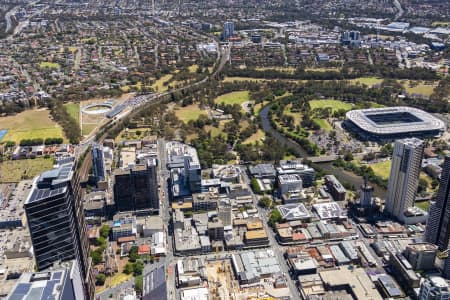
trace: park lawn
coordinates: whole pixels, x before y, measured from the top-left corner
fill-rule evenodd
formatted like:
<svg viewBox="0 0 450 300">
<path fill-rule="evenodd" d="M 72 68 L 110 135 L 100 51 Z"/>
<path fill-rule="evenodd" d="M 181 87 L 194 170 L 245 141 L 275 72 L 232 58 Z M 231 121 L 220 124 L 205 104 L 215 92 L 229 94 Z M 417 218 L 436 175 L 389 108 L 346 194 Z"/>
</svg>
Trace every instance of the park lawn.
<svg viewBox="0 0 450 300">
<path fill-rule="evenodd" d="M 320 108 L 331 108 L 334 113 L 335 111 L 343 109 L 347 111 L 351 110 L 354 106 L 352 104 L 348 103 L 338 100 L 326 99 L 328 100 L 310 100 L 309 103 L 311 110 L 317 109 Z"/>
<path fill-rule="evenodd" d="M 325 68 L 327 67 L 323 67 L 321 68 L 306 68 L 305 71 L 318 72 L 337 72 L 341 70 L 341 68 L 337 67 L 333 67 Z"/>
<path fill-rule="evenodd" d="M 221 95 L 214 100 L 215 103 L 219 104 L 223 103 L 227 105 L 232 105 L 236 104 L 240 105 L 245 102 L 249 101 L 249 91 L 235 91 L 237 92 L 233 92 Z"/>
<path fill-rule="evenodd" d="M 283 156 L 283 160 L 295 160 L 297 157 L 294 155 L 290 154 L 286 154 Z"/>
<path fill-rule="evenodd" d="M 294 124 L 296 125 L 300 125 L 302 118 L 302 117 L 301 113 L 297 112 L 292 112 L 291 110 L 292 104 L 288 104 L 286 107 L 286 108 L 283 113 L 286 115 L 291 116 L 294 118 Z"/>
<path fill-rule="evenodd" d="M 198 138 L 198 134 L 197 133 L 193 133 L 186 136 L 186 142 L 189 143 L 193 140 Z"/>
<path fill-rule="evenodd" d="M 111 278 L 111 282 L 110 286 L 112 287 L 117 285 L 132 278 L 133 275 L 131 274 L 118 273 Z"/>
<path fill-rule="evenodd" d="M 168 90 L 168 84 L 165 85 L 163 84 L 171 80 L 173 76 L 172 74 L 168 74 L 161 77 L 157 80 L 153 84 L 151 87 L 157 92 L 164 92 Z"/>
<path fill-rule="evenodd" d="M 257 116 L 263 107 L 269 103 L 269 101 L 263 101 L 263 102 L 255 104 L 253 108 L 254 114 L 255 115 Z"/>
<path fill-rule="evenodd" d="M 433 85 L 426 84 L 423 82 L 418 81 L 420 82 L 409 81 L 409 80 L 402 83 L 404 87 L 406 92 L 410 94 L 420 94 L 424 96 L 430 96 L 434 93 L 435 87 L 438 85 L 431 84 Z"/>
<path fill-rule="evenodd" d="M 198 64 L 195 64 L 190 66 L 189 65 L 188 69 L 190 73 L 194 73 L 197 72 L 198 68 L 199 68 Z"/>
<path fill-rule="evenodd" d="M 120 87 L 121 91 L 125 93 L 129 92 L 131 87 L 129 85 L 125 85 L 125 86 Z"/>
<path fill-rule="evenodd" d="M 243 140 L 243 144 L 252 144 L 258 141 L 259 142 L 261 142 L 265 137 L 265 132 L 260 129 L 258 129 L 257 132 L 252 135 L 244 141 Z"/>
<path fill-rule="evenodd" d="M 3 161 L 0 165 L 0 183 L 11 182 L 18 182 L 24 179 L 31 179 L 44 171 L 52 169 L 54 162 L 54 160 L 50 158 L 37 158 L 33 159 L 11 160 Z"/>
<path fill-rule="evenodd" d="M 383 79 L 375 77 L 359 77 L 361 78 L 356 78 L 349 81 L 352 83 L 358 83 L 366 85 L 370 87 L 375 86 L 373 85 L 382 84 L 380 83 L 384 80 Z"/>
<path fill-rule="evenodd" d="M 445 26 L 450 26 L 450 22 L 436 21 L 437 22 L 433 22 L 432 25 L 433 27 L 438 26 L 442 26 L 447 27 Z"/>
<path fill-rule="evenodd" d="M 140 140 L 145 137 L 145 136 L 150 130 L 151 129 L 147 127 L 145 128 L 136 128 L 132 129 L 122 130 L 120 134 L 116 136 L 115 141 L 117 143 L 119 143 L 125 140 Z"/>
<path fill-rule="evenodd" d="M 200 115 L 208 115 L 205 111 L 200 108 L 198 104 L 193 104 L 184 107 L 180 107 L 176 108 L 175 113 L 176 117 L 181 121 L 185 123 L 187 123 L 191 120 L 195 121 L 196 120 L 198 119 Z"/>
<path fill-rule="evenodd" d="M 83 124 L 82 127 L 82 135 L 85 136 L 89 135 L 98 125 L 99 124 Z"/>
<path fill-rule="evenodd" d="M 251 81 L 258 82 L 269 81 L 266 79 L 261 78 L 247 77 L 243 77 L 235 76 L 233 77 L 225 77 L 222 82 L 226 82 L 224 83 L 231 82 L 235 82 L 233 81 L 240 82 L 244 82 Z"/>
<path fill-rule="evenodd" d="M 40 109 L 38 110 L 28 110 L 17 114 L 13 116 L 0 117 L 0 129 L 6 129 L 9 131 L 3 139 L 5 141 L 14 141 L 18 144 L 21 140 L 25 139 L 42 138 L 42 139 L 49 138 L 65 138 L 62 128 L 50 118 L 49 110 Z"/>
<path fill-rule="evenodd" d="M 285 73 L 292 74 L 296 71 L 296 68 L 292 67 L 259 67 L 254 70 L 262 72 L 265 71 L 274 71 L 281 72 Z"/>
<path fill-rule="evenodd" d="M 389 179 L 391 166 L 391 161 L 389 160 L 385 160 L 387 161 L 377 162 L 379 163 L 370 164 L 369 166 L 373 171 L 375 174 L 376 175 L 386 180 Z"/>
<path fill-rule="evenodd" d="M 220 125 L 219 128 L 209 125 L 208 125 L 204 127 L 204 131 L 206 132 L 210 132 L 211 133 L 211 137 L 216 137 L 220 135 L 221 135 L 226 138 L 227 136 L 227 135 L 224 131 L 223 133 L 223 127 L 221 126 Z"/>
<path fill-rule="evenodd" d="M 420 208 L 421 209 L 425 211 L 428 211 L 430 204 L 431 203 L 427 200 L 425 201 L 415 202 L 415 206 Z"/>
<path fill-rule="evenodd" d="M 51 62 L 40 62 L 39 64 L 39 68 L 43 68 L 58 69 L 61 67 L 60 64 Z"/>
<path fill-rule="evenodd" d="M 370 107 L 373 108 L 381 108 L 385 107 L 384 105 L 376 103 L 377 102 L 370 102 Z"/>
<path fill-rule="evenodd" d="M 120 87 L 121 91 L 126 93 L 130 91 L 131 88 L 134 88 L 139 91 L 142 89 L 143 85 L 141 81 L 138 82 L 134 85 L 127 85 Z"/>
<path fill-rule="evenodd" d="M 105 284 L 102 286 L 96 286 L 96 293 L 100 293 L 104 291 L 108 288 L 110 288 L 118 285 L 124 282 L 129 280 L 134 276 L 131 274 L 118 273 L 111 277 L 107 276 L 106 279 Z"/>
<path fill-rule="evenodd" d="M 64 104 L 64 106 L 69 115 L 79 124 L 80 106 L 80 104 L 78 103 L 71 102 L 69 103 Z"/>
<path fill-rule="evenodd" d="M 332 127 L 326 119 L 321 119 L 315 118 L 317 119 L 313 119 L 313 120 L 316 124 L 320 126 L 320 128 L 326 131 L 326 132 L 330 132 L 332 129 Z"/>
</svg>

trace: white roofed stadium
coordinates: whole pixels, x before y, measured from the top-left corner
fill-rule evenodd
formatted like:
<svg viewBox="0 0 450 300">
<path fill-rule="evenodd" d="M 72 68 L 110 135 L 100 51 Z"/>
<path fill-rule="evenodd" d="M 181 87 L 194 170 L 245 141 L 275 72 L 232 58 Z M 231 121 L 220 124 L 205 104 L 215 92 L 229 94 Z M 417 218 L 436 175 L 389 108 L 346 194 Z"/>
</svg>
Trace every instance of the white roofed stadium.
<svg viewBox="0 0 450 300">
<path fill-rule="evenodd" d="M 424 138 L 429 137 L 436 137 L 441 135 L 445 130 L 446 126 L 443 121 L 424 111 L 416 108 L 408 107 L 390 107 L 388 108 L 378 108 L 357 110 L 353 110 L 346 113 L 346 119 L 343 124 L 346 129 L 357 135 L 363 140 L 373 140 L 384 141 L 412 137 Z"/>
</svg>

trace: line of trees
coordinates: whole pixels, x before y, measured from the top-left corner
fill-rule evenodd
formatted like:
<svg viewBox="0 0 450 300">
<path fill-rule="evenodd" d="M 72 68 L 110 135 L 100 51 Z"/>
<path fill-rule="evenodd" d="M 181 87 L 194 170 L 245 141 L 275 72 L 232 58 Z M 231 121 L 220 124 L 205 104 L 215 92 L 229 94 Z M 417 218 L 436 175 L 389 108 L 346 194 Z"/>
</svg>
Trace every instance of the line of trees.
<svg viewBox="0 0 450 300">
<path fill-rule="evenodd" d="M 62 102 L 52 99 L 48 101 L 48 106 L 51 112 L 51 115 L 56 122 L 62 127 L 64 132 L 66 136 L 72 144 L 78 144 L 80 140 L 80 131 L 81 133 L 80 127 L 77 121 L 73 118 L 72 118 L 64 107 Z"/>
<path fill-rule="evenodd" d="M 63 138 L 46 138 L 45 140 L 42 138 L 35 138 L 33 139 L 24 139 L 19 142 L 20 146 L 35 146 L 44 144 L 47 145 L 58 145 L 63 143 Z M 8 146 L 13 146 L 16 144 L 13 142 L 8 142 L 13 144 L 8 144 Z"/>
</svg>

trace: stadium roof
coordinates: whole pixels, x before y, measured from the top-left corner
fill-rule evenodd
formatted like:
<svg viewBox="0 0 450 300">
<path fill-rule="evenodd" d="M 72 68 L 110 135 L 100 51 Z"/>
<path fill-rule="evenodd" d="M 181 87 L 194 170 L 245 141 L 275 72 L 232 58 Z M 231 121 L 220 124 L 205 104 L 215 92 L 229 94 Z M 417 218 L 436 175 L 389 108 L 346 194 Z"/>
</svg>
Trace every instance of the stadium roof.
<svg viewBox="0 0 450 300">
<path fill-rule="evenodd" d="M 403 133 L 408 133 L 428 131 L 443 131 L 445 128 L 445 123 L 441 120 L 422 110 L 410 107 L 391 107 L 389 108 L 378 108 L 358 110 L 354 110 L 347 112 L 346 117 L 361 129 L 372 134 L 381 135 L 385 135 Z M 402 114 L 410 118 L 404 122 L 400 120 L 389 122 L 389 118 L 387 118 L 381 122 L 377 122 L 375 118 L 381 121 L 383 115 L 387 115 Z"/>
</svg>

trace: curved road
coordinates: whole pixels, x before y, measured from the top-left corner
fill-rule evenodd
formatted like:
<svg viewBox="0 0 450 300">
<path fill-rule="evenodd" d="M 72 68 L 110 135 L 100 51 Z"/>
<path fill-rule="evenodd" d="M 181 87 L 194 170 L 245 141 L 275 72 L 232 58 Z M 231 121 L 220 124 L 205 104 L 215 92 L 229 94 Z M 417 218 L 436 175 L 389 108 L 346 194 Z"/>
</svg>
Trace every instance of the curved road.
<svg viewBox="0 0 450 300">
<path fill-rule="evenodd" d="M 269 112 L 271 105 L 267 105 L 261 110 L 259 114 L 260 118 L 261 126 L 265 133 L 271 136 L 277 140 L 280 144 L 289 148 L 294 152 L 297 157 L 307 158 L 309 156 L 306 152 L 299 144 L 283 135 L 274 128 L 272 126 L 269 119 Z M 361 177 L 354 174 L 350 172 L 345 171 L 339 168 L 334 167 L 332 163 L 318 163 L 314 165 L 323 170 L 327 174 L 331 174 L 335 176 L 342 182 L 347 182 L 352 184 L 357 188 L 363 183 L 363 179 Z M 374 195 L 380 197 L 385 197 L 386 191 L 385 189 L 372 183 L 371 183 L 374 187 Z"/>
<path fill-rule="evenodd" d="M 398 12 L 395 17 L 395 20 L 397 20 L 401 18 L 403 16 L 404 12 L 404 11 L 399 1 L 398 0 L 394 0 L 393 2 L 395 7 L 397 8 Z"/>
</svg>

